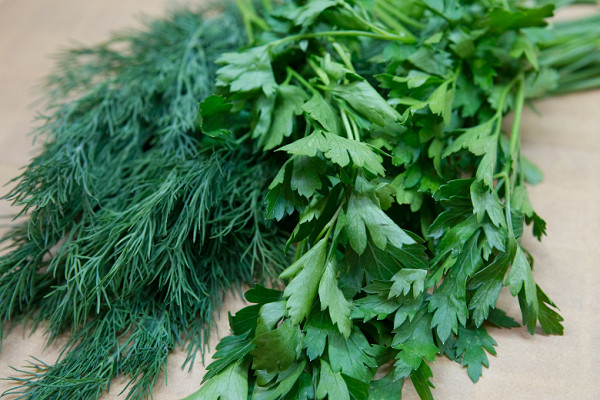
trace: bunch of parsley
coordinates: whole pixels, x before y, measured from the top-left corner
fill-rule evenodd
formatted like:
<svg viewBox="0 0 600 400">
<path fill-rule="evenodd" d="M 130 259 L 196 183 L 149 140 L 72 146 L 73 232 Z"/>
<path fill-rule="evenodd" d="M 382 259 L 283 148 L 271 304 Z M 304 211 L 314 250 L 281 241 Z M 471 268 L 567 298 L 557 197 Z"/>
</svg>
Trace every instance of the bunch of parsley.
<svg viewBox="0 0 600 400">
<path fill-rule="evenodd" d="M 563 334 L 562 319 L 550 297 L 534 282 L 532 257 L 520 244 L 525 225 L 531 225 L 538 240 L 545 234 L 545 223 L 531 205 L 525 184 L 538 182 L 542 175 L 520 152 L 520 119 L 527 100 L 538 95 L 598 86 L 598 53 L 581 48 L 588 41 L 594 49 L 600 36 L 594 22 L 566 24 L 553 31 L 545 28 L 555 6 L 549 3 L 526 7 L 517 1 L 487 1 L 316 0 L 287 2 L 264 15 L 244 19 L 254 41 L 250 47 L 218 58 L 217 84 L 221 91 L 203 103 L 227 105 L 227 112 L 249 112 L 252 116 L 248 134 L 258 149 L 287 157 L 266 194 L 266 218 L 296 222 L 286 247 L 295 251 L 294 262 L 279 275 L 286 287 L 281 291 L 258 286 L 245 293 L 250 305 L 229 318 L 232 335 L 220 341 L 201 390 L 189 399 L 398 399 L 404 380 L 410 379 L 422 399 L 432 399 L 429 364 L 440 353 L 465 366 L 473 382 L 478 380 L 496 344 L 485 324 L 508 328 L 520 325 L 495 305 L 503 285 L 519 300 L 523 323 L 533 335 L 538 323 L 546 334 Z M 509 111 L 515 113 L 510 132 L 503 132 L 502 120 Z M 581 42 L 573 42 L 586 28 L 589 33 Z M 247 17 L 253 9 L 241 8 Z"/>
<path fill-rule="evenodd" d="M 217 17 L 205 19 L 200 12 L 183 11 L 151 24 L 146 32 L 121 34 L 102 46 L 67 51 L 48 83 L 50 103 L 40 134 L 47 137 L 43 152 L 31 162 L 8 197 L 30 217 L 4 238 L 11 250 L 0 258 L 0 314 L 3 322 L 30 319 L 47 322 L 51 339 L 68 330 L 72 335 L 55 365 L 37 364 L 12 392 L 24 399 L 98 398 L 117 374 L 130 376 L 128 398 L 147 398 L 173 346 L 186 344 L 190 358 L 206 343 L 212 317 L 226 289 L 259 279 L 279 276 L 287 285 L 283 291 L 258 285 L 244 294 L 251 305 L 230 318 L 232 334 L 220 343 L 202 389 L 192 399 L 397 399 L 404 380 L 411 379 L 422 398 L 431 398 L 429 363 L 440 353 L 464 365 L 475 382 L 496 343 L 486 331 L 485 322 L 506 328 L 519 325 L 494 306 L 502 285 L 519 298 L 524 323 L 532 333 L 538 323 L 546 333 L 562 333 L 561 320 L 551 300 L 533 281 L 531 257 L 519 243 L 526 223 L 540 239 L 546 225 L 531 207 L 525 184 L 539 182 L 541 174 L 519 151 L 519 124 L 525 101 L 538 96 L 599 86 L 600 61 L 593 51 L 600 37 L 598 18 L 546 27 L 555 6 L 543 3 L 525 9 L 518 1 L 388 0 L 292 0 L 279 5 L 238 0 L 239 12 L 226 7 Z M 515 116 L 510 134 L 503 133 L 501 122 L 510 110 Z"/>
</svg>

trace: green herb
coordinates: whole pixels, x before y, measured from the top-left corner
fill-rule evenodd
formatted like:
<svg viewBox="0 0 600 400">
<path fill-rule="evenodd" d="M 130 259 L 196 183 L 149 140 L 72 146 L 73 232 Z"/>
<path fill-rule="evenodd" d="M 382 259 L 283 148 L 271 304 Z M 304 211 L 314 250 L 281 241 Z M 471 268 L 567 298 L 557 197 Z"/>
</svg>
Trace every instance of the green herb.
<svg viewBox="0 0 600 400">
<path fill-rule="evenodd" d="M 517 2 L 479 2 L 374 0 L 369 2 L 345 0 L 289 1 L 260 17 L 269 27 L 249 23 L 253 40 L 250 47 L 220 56 L 217 84 L 236 110 L 248 110 L 252 115 L 248 133 L 257 148 L 288 156 L 272 183 L 266 199 L 267 216 L 277 220 L 298 219 L 287 246 L 295 249 L 295 261 L 280 274 L 286 289 L 273 292 L 258 286 L 247 293 L 252 304 L 231 318 L 232 335 L 222 342 L 201 390 L 187 399 L 217 400 L 231 398 L 231 387 L 239 388 L 239 396 L 250 399 L 366 399 L 398 397 L 403 381 L 410 378 L 421 399 L 432 399 L 430 363 L 441 353 L 466 367 L 471 380 L 477 382 L 497 344 L 486 330 L 486 322 L 507 328 L 519 325 L 495 305 L 502 286 L 507 286 L 520 305 L 524 324 L 532 335 L 539 324 L 545 333 L 562 334 L 563 328 L 555 305 L 533 279 L 533 260 L 520 243 L 526 224 L 540 240 L 545 233 L 545 221 L 533 211 L 525 184 L 538 182 L 541 174 L 520 152 L 520 119 L 527 100 L 545 94 L 598 86 L 597 58 L 581 48 L 576 34 L 587 31 L 576 24 L 590 24 L 590 39 L 599 40 L 595 18 L 547 29 L 546 22 L 555 8 L 550 4 L 526 7 Z M 509 133 L 502 132 L 502 118 L 512 110 L 515 119 Z M 380 367 L 391 364 L 390 372 L 384 377 L 375 376 Z M 569 57 L 559 55 L 569 45 L 576 49 Z M 284 126 L 277 117 L 286 115 Z"/>
<path fill-rule="evenodd" d="M 45 140 L 44 148 L 21 175 L 14 190 L 7 196 L 30 217 L 4 239 L 10 251 L 0 258 L 0 317 L 3 323 L 30 318 L 36 323 L 46 321 L 51 340 L 66 331 L 71 334 L 59 360 L 52 366 L 36 360 L 24 370 L 26 378 L 6 393 L 20 393 L 23 399 L 71 398 L 98 399 L 115 376 L 129 376 L 128 399 L 148 398 L 159 373 L 166 367 L 167 353 L 177 345 L 186 347 L 190 367 L 198 350 L 203 350 L 225 290 L 259 279 L 273 279 L 287 261 L 283 251 L 285 242 L 274 224 L 263 219 L 263 202 L 269 181 L 281 164 L 252 153 L 249 145 L 230 139 L 216 139 L 200 134 L 195 124 L 218 124 L 218 118 L 209 116 L 207 101 L 204 121 L 196 122 L 198 103 L 214 92 L 215 60 L 222 52 L 235 50 L 246 40 L 241 22 L 233 11 L 211 19 L 202 19 L 202 13 L 185 10 L 151 23 L 146 32 L 126 32 L 97 47 L 71 50 L 60 56 L 57 69 L 48 82 L 49 109 L 38 132 Z M 242 115 L 226 127 L 233 130 L 245 120 Z"/>
<path fill-rule="evenodd" d="M 230 318 L 232 335 L 221 340 L 202 389 L 191 399 L 386 399 L 398 395 L 405 379 L 411 379 L 421 398 L 431 398 L 431 363 L 440 353 L 464 365 L 475 382 L 496 346 L 484 322 L 507 328 L 519 325 L 495 305 L 503 285 L 520 301 L 524 324 L 533 333 L 538 323 L 546 333 L 562 334 L 561 318 L 551 300 L 533 280 L 533 260 L 520 243 L 526 223 L 540 239 L 546 228 L 529 201 L 525 184 L 539 182 L 541 173 L 519 151 L 519 124 L 523 107 L 530 98 L 598 86 L 598 60 L 588 44 L 598 41 L 597 17 L 545 27 L 554 7 L 546 1 L 528 9 L 514 1 L 501 2 L 314 0 L 256 4 L 239 0 L 239 13 L 228 9 L 215 19 L 203 19 L 200 12 L 183 11 L 151 24 L 147 33 L 125 33 L 98 47 L 67 51 L 49 82 L 49 110 L 39 133 L 47 138 L 44 150 L 28 167 L 9 196 L 30 218 L 5 238 L 11 250 L 0 259 L 0 313 L 3 322 L 20 320 L 47 321 L 51 339 L 68 330 L 72 334 L 55 366 L 36 360 L 12 392 L 24 399 L 70 398 L 97 399 L 117 374 L 130 376 L 128 398 L 147 398 L 174 345 L 186 345 L 191 363 L 196 350 L 204 348 L 214 314 L 225 290 L 256 279 L 280 278 L 288 284 L 281 291 L 257 285 L 244 295 L 251 304 Z M 510 135 L 502 132 L 501 121 L 510 110 L 516 115 Z M 384 364 L 392 367 L 383 379 L 375 374 Z M 252 45 L 238 51 L 246 38 Z"/>
</svg>

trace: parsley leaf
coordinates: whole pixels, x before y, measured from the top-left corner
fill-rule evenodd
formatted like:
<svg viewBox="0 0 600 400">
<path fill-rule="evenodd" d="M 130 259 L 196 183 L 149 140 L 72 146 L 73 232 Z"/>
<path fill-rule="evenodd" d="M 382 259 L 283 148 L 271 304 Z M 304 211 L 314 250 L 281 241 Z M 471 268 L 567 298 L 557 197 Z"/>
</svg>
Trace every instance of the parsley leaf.
<svg viewBox="0 0 600 400">
<path fill-rule="evenodd" d="M 350 400 L 349 392 L 346 384 L 340 372 L 333 372 L 329 364 L 325 360 L 321 360 L 321 366 L 320 377 L 316 392 L 317 399 L 323 399 L 325 398 L 345 400 Z"/>
<path fill-rule="evenodd" d="M 414 239 L 407 234 L 399 227 L 369 198 L 355 192 L 350 197 L 348 205 L 347 216 L 348 220 L 344 230 L 350 239 L 350 243 L 352 247 L 359 255 L 363 253 L 367 246 L 367 230 L 373 243 L 380 249 L 385 250 L 388 243 L 392 246 L 399 248 L 406 244 L 411 244 L 415 243 Z"/>
<path fill-rule="evenodd" d="M 299 327 L 294 325 L 291 321 L 287 321 L 275 329 L 266 332 L 254 338 L 253 343 L 255 347 L 251 352 L 253 359 L 253 368 L 257 370 L 265 370 L 268 372 L 279 372 L 287 370 L 298 357 L 301 347 L 302 336 Z"/>
<path fill-rule="evenodd" d="M 217 71 L 217 86 L 228 86 L 231 92 L 249 92 L 257 90 L 261 90 L 268 97 L 273 95 L 277 86 L 271 65 L 268 46 L 259 46 L 250 48 L 241 52 L 233 53 L 223 53 L 216 62 L 225 65 Z"/>
<path fill-rule="evenodd" d="M 324 157 L 341 167 L 345 167 L 349 165 L 351 160 L 355 166 L 362 167 L 375 174 L 384 175 L 385 171 L 382 165 L 382 158 L 367 144 L 341 137 L 329 132 L 317 130 L 305 138 L 300 139 L 279 149 L 290 154 L 301 155 L 312 157 L 317 156 L 317 152 L 323 153 Z"/>
<path fill-rule="evenodd" d="M 244 362 L 240 361 L 231 365 L 207 381 L 199 391 L 187 397 L 186 400 L 238 400 L 247 396 L 248 390 L 248 386 L 247 367 Z"/>
<path fill-rule="evenodd" d="M 492 356 L 496 354 L 494 347 L 498 344 L 487 332 L 482 326 L 476 329 L 469 329 L 461 327 L 458 333 L 458 339 L 456 343 L 456 349 L 458 356 L 462 355 L 462 365 L 467 367 L 468 374 L 473 382 L 477 382 L 482 373 L 482 365 L 489 367 L 489 362 L 484 349 L 488 351 Z"/>
<path fill-rule="evenodd" d="M 319 285 L 318 292 L 322 310 L 329 309 L 329 314 L 333 323 L 337 325 L 339 330 L 345 338 L 349 337 L 351 332 L 352 324 L 350 317 L 352 308 L 351 303 L 347 300 L 338 286 L 336 277 L 337 269 L 336 263 L 333 258 L 327 264 Z"/>
<path fill-rule="evenodd" d="M 327 239 L 323 238 L 299 259 L 293 264 L 281 273 L 280 278 L 290 280 L 284 292 L 284 296 L 287 300 L 286 304 L 292 323 L 297 324 L 303 320 L 309 313 L 318 290 L 320 280 L 325 268 L 327 243 Z"/>
</svg>

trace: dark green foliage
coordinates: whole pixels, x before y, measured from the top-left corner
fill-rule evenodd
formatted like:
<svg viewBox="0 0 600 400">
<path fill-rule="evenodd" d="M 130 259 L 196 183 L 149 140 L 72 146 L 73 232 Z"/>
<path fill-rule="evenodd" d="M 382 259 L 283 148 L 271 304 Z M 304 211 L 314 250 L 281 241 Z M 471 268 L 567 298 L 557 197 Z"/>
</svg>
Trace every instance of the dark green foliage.
<svg viewBox="0 0 600 400">
<path fill-rule="evenodd" d="M 3 240 L 10 246 L 8 253 L 0 258 L 0 317 L 3 322 L 31 316 L 35 322 L 45 321 L 51 338 L 68 330 L 72 334 L 59 361 L 54 366 L 35 362 L 21 386 L 13 389 L 25 399 L 68 398 L 97 399 L 116 375 L 130 375 L 129 398 L 147 398 L 160 371 L 165 367 L 168 353 L 176 345 L 185 345 L 192 363 L 196 352 L 204 346 L 225 290 L 256 279 L 273 279 L 286 262 L 283 250 L 285 242 L 273 223 L 263 219 L 265 189 L 280 165 L 253 153 L 247 145 L 225 137 L 213 138 L 196 129 L 198 104 L 213 93 L 217 56 L 226 51 L 235 51 L 245 40 L 244 28 L 233 11 L 212 19 L 204 19 L 201 13 L 187 10 L 172 14 L 168 19 L 151 22 L 145 32 L 126 32 L 97 47 L 76 49 L 60 55 L 56 72 L 48 80 L 49 109 L 37 134 L 45 139 L 43 150 L 17 179 L 18 183 L 7 197 L 29 217 Z M 226 128 L 234 131 L 244 117 L 229 118 Z"/>
<path fill-rule="evenodd" d="M 439 353 L 464 365 L 475 382 L 496 346 L 484 323 L 511 328 L 517 323 L 495 305 L 503 285 L 519 300 L 524 324 L 532 334 L 539 323 L 545 333 L 562 334 L 562 319 L 552 301 L 533 280 L 532 259 L 520 243 L 526 223 L 540 239 L 546 224 L 533 210 L 525 184 L 539 182 L 541 173 L 519 153 L 519 124 L 525 101 L 550 93 L 598 86 L 597 60 L 578 37 L 586 29 L 567 23 L 549 31 L 544 24 L 555 8 L 545 2 L 526 7 L 519 2 L 360 0 L 289 1 L 275 7 L 263 0 L 264 14 L 249 2 L 239 0 L 240 22 L 233 11 L 205 22 L 199 13 L 183 12 L 151 24 L 147 33 L 126 33 L 101 46 L 65 53 L 49 83 L 50 111 L 39 133 L 47 139 L 43 153 L 32 161 L 8 196 L 30 216 L 5 239 L 12 249 L 0 260 L 0 312 L 3 322 L 26 317 L 47 322 L 51 337 L 68 330 L 72 333 L 61 359 L 53 366 L 36 363 L 15 390 L 24 399 L 97 398 L 117 373 L 131 376 L 129 398 L 147 398 L 171 347 L 186 344 L 191 357 L 204 343 L 224 290 L 252 280 L 279 277 L 288 284 L 282 291 L 256 286 L 245 294 L 251 305 L 230 318 L 232 334 L 220 343 L 201 390 L 189 399 L 384 399 L 400 393 L 404 379 L 411 379 L 421 399 L 432 399 L 431 363 Z M 502 118 L 511 110 L 515 115 L 511 134 L 502 131 Z M 373 380 L 383 364 L 392 369 L 383 379 Z M 590 29 L 584 40 L 598 40 L 598 30 Z M 291 247 L 296 251 L 293 262 L 284 256 Z M 582 25 L 595 27 L 597 20 L 589 19 Z"/>
<path fill-rule="evenodd" d="M 221 95 L 253 116 L 248 127 L 256 147 L 287 154 L 287 160 L 268 188 L 267 217 L 279 220 L 290 214 L 299 218 L 288 245 L 296 247 L 295 261 L 279 275 L 287 285 L 278 298 L 243 309 L 230 321 L 234 335 L 223 341 L 201 389 L 188 399 L 229 400 L 228 387 L 248 389 L 248 399 L 334 399 L 399 398 L 404 379 L 410 379 L 421 399 L 433 399 L 430 363 L 440 353 L 463 365 L 474 382 L 479 379 L 497 342 L 487 333 L 485 322 L 509 329 L 517 324 L 495 305 L 503 285 L 519 300 L 524 324 L 533 335 L 538 323 L 546 333 L 562 334 L 562 319 L 551 300 L 534 281 L 531 257 L 521 245 L 525 224 L 533 224 L 533 233 L 541 238 L 545 225 L 528 200 L 526 183 L 539 182 L 540 172 L 520 154 L 520 120 L 526 100 L 557 91 L 598 85 L 594 57 L 577 51 L 571 60 L 552 60 L 552 53 L 565 46 L 581 46 L 574 34 L 577 25 L 546 29 L 546 21 L 553 13 L 553 4 L 526 6 L 517 1 L 500 2 L 311 0 L 289 1 L 260 17 L 269 27 L 255 26 L 252 46 L 221 56 L 217 79 Z M 515 119 L 510 133 L 502 132 L 502 119 L 512 110 Z M 385 365 L 392 369 L 386 377 L 374 381 L 377 370 Z M 284 114 L 290 119 L 283 131 L 276 116 Z M 292 107 L 288 93 L 295 93 Z M 596 29 L 589 37 L 600 38 Z"/>
<path fill-rule="evenodd" d="M 554 69 L 555 73 L 548 71 L 538 79 L 540 83 L 534 82 L 533 87 L 542 86 L 545 81 L 556 80 L 552 93 L 563 93 L 594 88 L 600 86 L 600 55 L 597 49 L 600 44 L 600 15 L 592 15 L 583 19 L 559 22 L 550 32 L 533 29 L 528 33 L 530 40 L 539 43 L 541 50 L 540 63 Z"/>
</svg>

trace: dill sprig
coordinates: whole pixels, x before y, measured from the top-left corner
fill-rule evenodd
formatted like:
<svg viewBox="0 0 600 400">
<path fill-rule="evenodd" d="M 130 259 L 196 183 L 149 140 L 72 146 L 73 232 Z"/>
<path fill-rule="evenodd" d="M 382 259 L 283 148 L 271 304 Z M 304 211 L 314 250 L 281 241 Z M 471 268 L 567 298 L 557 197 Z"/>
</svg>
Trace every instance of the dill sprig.
<svg viewBox="0 0 600 400">
<path fill-rule="evenodd" d="M 35 325 L 46 320 L 50 340 L 68 330 L 71 336 L 54 366 L 37 360 L 21 371 L 20 384 L 6 393 L 20 393 L 19 399 L 73 398 L 97 399 L 116 375 L 130 375 L 128 399 L 147 398 L 159 372 L 165 367 L 169 351 L 176 345 L 185 346 L 191 364 L 197 351 L 205 346 L 215 310 L 219 308 L 225 290 L 253 280 L 275 278 L 285 263 L 284 240 L 272 222 L 263 220 L 265 188 L 280 167 L 276 160 L 259 157 L 246 145 L 230 139 L 213 139 L 199 133 L 195 126 L 199 102 L 214 92 L 215 60 L 224 51 L 234 51 L 245 42 L 244 26 L 233 11 L 206 20 L 199 12 L 185 10 L 149 24 L 144 32 L 125 32 L 96 47 L 69 50 L 59 56 L 57 67 L 46 86 L 50 106 L 37 133 L 45 141 L 42 152 L 30 162 L 7 197 L 27 215 L 29 220 L 16 226 L 3 240 L 9 252 L 0 258 L 0 317 L 3 323 L 31 317 Z"/>
</svg>

